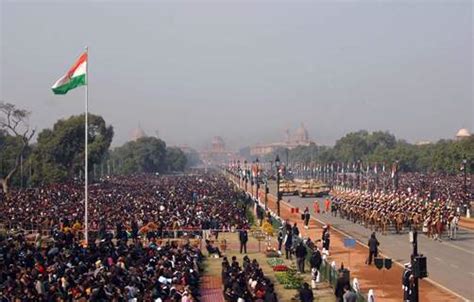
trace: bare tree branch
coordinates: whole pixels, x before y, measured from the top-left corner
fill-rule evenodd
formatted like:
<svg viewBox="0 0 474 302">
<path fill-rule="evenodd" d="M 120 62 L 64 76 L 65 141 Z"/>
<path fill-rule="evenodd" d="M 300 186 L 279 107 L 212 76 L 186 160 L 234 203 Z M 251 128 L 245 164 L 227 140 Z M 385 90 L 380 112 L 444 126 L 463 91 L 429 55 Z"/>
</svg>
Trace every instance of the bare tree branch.
<svg viewBox="0 0 474 302">
<path fill-rule="evenodd" d="M 0 118 L 0 128 L 6 131 L 7 133 L 20 139 L 22 143 L 21 148 L 17 154 L 14 165 L 7 174 L 7 175 L 0 179 L 4 192 L 8 194 L 8 185 L 10 180 L 17 171 L 21 163 L 21 160 L 25 153 L 29 143 L 36 131 L 30 128 L 28 123 L 28 119 L 30 112 L 21 109 L 17 109 L 12 103 L 0 102 L 0 111 L 5 117 Z"/>
</svg>

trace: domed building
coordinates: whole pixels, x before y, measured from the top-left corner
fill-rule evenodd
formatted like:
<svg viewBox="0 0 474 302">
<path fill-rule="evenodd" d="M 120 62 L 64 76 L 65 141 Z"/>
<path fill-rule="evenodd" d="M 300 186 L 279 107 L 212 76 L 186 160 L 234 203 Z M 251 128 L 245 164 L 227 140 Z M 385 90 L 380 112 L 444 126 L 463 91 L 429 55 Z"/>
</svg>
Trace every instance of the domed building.
<svg viewBox="0 0 474 302">
<path fill-rule="evenodd" d="M 290 133 L 290 129 L 286 129 L 284 133 L 284 141 L 280 142 L 265 144 L 258 144 L 250 147 L 250 154 L 253 156 L 262 156 L 273 152 L 279 148 L 293 149 L 299 146 L 308 146 L 315 142 L 310 140 L 308 132 L 303 123 L 301 123 L 300 127 L 296 129 L 294 133 Z"/>
<path fill-rule="evenodd" d="M 456 139 L 459 140 L 467 138 L 471 136 L 470 132 L 465 128 L 461 128 L 457 133 L 456 135 Z"/>
<path fill-rule="evenodd" d="M 131 137 L 132 141 L 135 141 L 139 139 L 147 136 L 146 134 L 140 126 L 137 127 L 137 128 L 133 130 Z"/>
<path fill-rule="evenodd" d="M 212 140 L 211 145 L 211 151 L 215 153 L 220 153 L 225 152 L 225 144 L 223 139 L 219 136 L 215 136 Z"/>
<path fill-rule="evenodd" d="M 297 129 L 296 130 L 292 140 L 295 143 L 306 143 L 309 141 L 309 137 L 307 129 L 305 128 L 303 123 L 301 123 L 301 126 Z"/>
</svg>

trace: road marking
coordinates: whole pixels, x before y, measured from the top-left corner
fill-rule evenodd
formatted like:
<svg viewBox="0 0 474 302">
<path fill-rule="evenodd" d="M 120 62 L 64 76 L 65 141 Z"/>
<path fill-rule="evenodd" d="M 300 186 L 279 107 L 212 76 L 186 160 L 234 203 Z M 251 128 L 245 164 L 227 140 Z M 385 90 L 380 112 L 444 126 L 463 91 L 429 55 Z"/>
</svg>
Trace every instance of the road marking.
<svg viewBox="0 0 474 302">
<path fill-rule="evenodd" d="M 441 242 L 441 244 L 444 244 L 459 250 L 470 254 L 474 255 L 474 251 L 473 253 L 472 251 L 458 246 L 447 242 L 446 241 L 442 241 L 444 242 Z"/>
<path fill-rule="evenodd" d="M 435 257 L 433 258 L 439 261 L 442 262 L 442 259 L 438 257 Z"/>
</svg>

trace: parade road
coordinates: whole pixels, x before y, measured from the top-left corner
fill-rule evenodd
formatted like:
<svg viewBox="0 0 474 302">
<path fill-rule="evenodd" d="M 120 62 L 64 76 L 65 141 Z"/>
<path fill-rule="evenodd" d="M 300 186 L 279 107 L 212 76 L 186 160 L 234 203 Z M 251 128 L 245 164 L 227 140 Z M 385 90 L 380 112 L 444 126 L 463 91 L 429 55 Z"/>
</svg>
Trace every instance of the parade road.
<svg viewBox="0 0 474 302">
<path fill-rule="evenodd" d="M 441 242 L 433 240 L 424 235 L 418 236 L 418 251 L 427 257 L 429 278 L 443 287 L 469 300 L 474 300 L 474 232 L 466 229 L 459 229 L 457 240 L 448 240 L 446 232 Z M 366 244 L 372 231 L 359 224 L 356 224 L 348 220 L 333 216 L 329 213 L 322 214 L 324 198 L 302 198 L 298 196 L 282 196 L 285 201 L 300 209 L 300 212 L 304 211 L 305 207 L 308 207 L 313 217 L 325 223 L 330 224 L 332 228 L 335 228 Z M 412 246 L 409 242 L 408 230 L 405 229 L 404 233 L 400 234 L 396 234 L 391 229 L 385 236 L 381 234 L 377 233 L 377 237 L 380 242 L 380 252 L 398 262 L 403 263 L 409 262 L 412 250 Z M 313 205 L 316 200 L 319 200 L 321 212 L 320 214 L 315 214 Z M 270 193 L 276 196 L 276 182 L 269 182 Z M 318 238 L 310 238 L 314 240 Z"/>
</svg>

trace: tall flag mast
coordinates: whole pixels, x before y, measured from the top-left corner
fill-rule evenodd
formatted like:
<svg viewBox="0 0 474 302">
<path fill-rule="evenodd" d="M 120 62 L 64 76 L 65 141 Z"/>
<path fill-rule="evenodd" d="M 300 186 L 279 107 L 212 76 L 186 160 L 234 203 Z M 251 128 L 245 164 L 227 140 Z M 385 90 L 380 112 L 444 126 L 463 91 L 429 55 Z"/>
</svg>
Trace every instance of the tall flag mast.
<svg viewBox="0 0 474 302">
<path fill-rule="evenodd" d="M 85 177 L 84 192 L 84 234 L 85 244 L 88 244 L 88 47 L 85 47 L 85 50 L 67 72 L 66 74 L 56 81 L 52 87 L 52 90 L 54 94 L 62 95 L 67 94 L 68 91 L 80 86 L 85 86 L 85 126 L 84 124 L 85 133 L 84 137 L 85 141 L 84 173 Z"/>
</svg>

